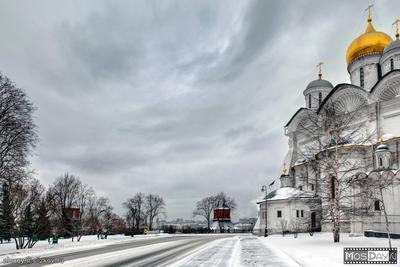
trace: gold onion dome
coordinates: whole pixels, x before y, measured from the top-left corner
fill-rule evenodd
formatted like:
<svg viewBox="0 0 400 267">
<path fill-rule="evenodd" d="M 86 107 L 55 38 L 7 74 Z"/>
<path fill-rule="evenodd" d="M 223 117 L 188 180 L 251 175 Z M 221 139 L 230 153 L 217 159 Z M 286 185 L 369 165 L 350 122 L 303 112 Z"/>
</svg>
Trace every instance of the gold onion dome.
<svg viewBox="0 0 400 267">
<path fill-rule="evenodd" d="M 369 16 L 367 27 L 364 33 L 355 39 L 350 45 L 347 50 L 346 56 L 346 60 L 347 64 L 351 64 L 354 60 L 363 56 L 374 54 L 379 54 L 383 52 L 385 47 L 393 41 L 391 37 L 385 33 L 381 32 L 375 30 L 372 24 L 372 20 Z"/>
</svg>

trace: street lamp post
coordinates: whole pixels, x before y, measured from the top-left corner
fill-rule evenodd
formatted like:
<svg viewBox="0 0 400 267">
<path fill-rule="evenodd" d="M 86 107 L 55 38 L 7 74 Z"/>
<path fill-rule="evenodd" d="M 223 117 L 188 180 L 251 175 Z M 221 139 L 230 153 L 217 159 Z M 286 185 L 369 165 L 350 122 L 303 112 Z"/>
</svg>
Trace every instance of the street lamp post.
<svg viewBox="0 0 400 267">
<path fill-rule="evenodd" d="M 265 185 L 263 185 L 261 189 L 262 192 L 265 192 L 265 222 L 264 237 L 267 237 L 268 236 L 267 221 L 268 214 L 267 209 L 267 186 Z"/>
</svg>

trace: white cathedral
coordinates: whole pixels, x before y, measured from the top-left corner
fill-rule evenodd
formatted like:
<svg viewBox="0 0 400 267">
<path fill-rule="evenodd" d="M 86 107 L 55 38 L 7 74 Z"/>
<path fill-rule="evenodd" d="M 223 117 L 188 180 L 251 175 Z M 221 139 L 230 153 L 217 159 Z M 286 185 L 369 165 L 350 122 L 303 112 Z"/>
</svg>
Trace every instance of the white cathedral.
<svg viewBox="0 0 400 267">
<path fill-rule="evenodd" d="M 400 179 L 400 44 L 398 28 L 400 20 L 396 21 L 396 32 L 395 41 L 387 33 L 376 31 L 373 26 L 371 17 L 369 14 L 365 32 L 359 36 L 349 45 L 346 55 L 347 68 L 351 83 L 343 83 L 333 86 L 329 81 L 322 79 L 321 68 L 317 80 L 310 82 L 304 90 L 305 107 L 299 108 L 285 125 L 285 134 L 288 138 L 289 149 L 284 161 L 284 169 L 280 179 L 280 189 L 270 191 L 264 185 L 265 197 L 257 202 L 259 206 L 258 220 L 254 229 L 256 234 L 264 235 L 265 231 L 269 233 L 318 231 L 333 231 L 332 220 L 325 215 L 330 202 L 335 198 L 335 180 L 330 187 L 323 187 L 325 177 L 323 167 L 318 167 L 318 158 L 315 170 L 315 162 L 303 156 L 300 151 L 308 146 L 312 140 L 306 136 L 300 128 L 313 116 L 317 117 L 324 116 L 323 108 L 333 102 L 338 114 L 350 114 L 356 110 L 363 110 L 348 130 L 352 131 L 352 127 L 359 127 L 366 133 L 372 133 L 369 141 L 359 144 L 350 139 L 342 143 L 326 144 L 321 150 L 333 149 L 352 156 L 362 167 L 363 179 L 371 179 L 385 175 Z M 363 209 L 362 213 L 350 213 L 340 218 L 341 231 L 356 235 L 363 235 L 367 232 L 385 233 L 386 229 L 385 218 L 380 201 L 371 198 L 365 199 L 354 195 L 347 203 L 349 209 L 358 210 Z M 390 222 L 390 233 L 400 233 L 400 186 L 393 184 L 383 189 L 383 197 L 386 214 Z M 337 179 L 348 179 L 356 173 L 350 172 Z M 353 187 L 348 190 L 361 190 Z"/>
</svg>

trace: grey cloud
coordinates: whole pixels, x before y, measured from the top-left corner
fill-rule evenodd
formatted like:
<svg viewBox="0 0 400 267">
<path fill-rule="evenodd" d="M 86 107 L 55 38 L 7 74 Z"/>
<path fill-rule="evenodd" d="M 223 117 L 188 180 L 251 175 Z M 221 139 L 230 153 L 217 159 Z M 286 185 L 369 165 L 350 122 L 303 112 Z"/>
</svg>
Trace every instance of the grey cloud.
<svg viewBox="0 0 400 267">
<path fill-rule="evenodd" d="M 76 174 L 102 194 L 110 198 L 117 211 L 123 215 L 122 202 L 137 191 L 158 193 L 166 198 L 169 217 L 190 217 L 195 201 L 209 194 L 224 190 L 238 200 L 240 216 L 256 216 L 256 210 L 253 201 L 259 194 L 259 187 L 280 175 L 287 144 L 282 127 L 304 101 L 302 92 L 309 81 L 316 78 L 315 65 L 321 60 L 325 62 L 324 76 L 334 84 L 348 81 L 344 57 L 347 46 L 352 39 L 363 30 L 364 1 L 339 1 L 334 3 L 317 1 L 161 1 L 46 1 L 24 2 L 16 0 L 0 2 L 0 30 L 2 34 L 0 45 L 0 69 L 26 90 L 38 107 L 36 121 L 39 127 L 41 141 L 32 162 L 39 179 L 48 184 L 65 171 Z M 390 32 L 392 22 L 398 15 L 399 1 L 375 1 L 377 15 L 374 23 L 378 29 Z"/>
</svg>

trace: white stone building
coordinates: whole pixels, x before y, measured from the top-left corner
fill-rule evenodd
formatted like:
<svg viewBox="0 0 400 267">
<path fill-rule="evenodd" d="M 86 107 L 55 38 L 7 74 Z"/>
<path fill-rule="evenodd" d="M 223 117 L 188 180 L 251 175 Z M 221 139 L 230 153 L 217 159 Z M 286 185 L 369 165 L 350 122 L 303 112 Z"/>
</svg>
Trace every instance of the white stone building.
<svg viewBox="0 0 400 267">
<path fill-rule="evenodd" d="M 323 80 L 320 71 L 318 79 L 309 83 L 303 93 L 305 98 L 305 107 L 299 108 L 285 126 L 285 134 L 288 138 L 289 148 L 284 161 L 284 172 L 280 178 L 280 188 L 271 192 L 263 199 L 259 201 L 259 215 L 255 231 L 259 234 L 263 235 L 266 228 L 270 234 L 285 231 L 289 232 L 314 230 L 332 231 L 332 226 L 330 220 L 324 217 L 324 206 L 331 198 L 335 198 L 334 191 L 330 195 L 323 190 L 331 190 L 321 186 L 324 172 L 318 162 L 305 158 L 300 151 L 308 146 L 312 141 L 299 130 L 300 125 L 306 125 L 311 116 L 324 116 L 323 109 L 329 103 L 335 103 L 335 109 L 342 114 L 350 114 L 356 110 L 362 110 L 362 114 L 349 127 L 349 132 L 354 127 L 359 127 L 366 135 L 371 133 L 371 137 L 368 141 L 361 144 L 351 140 L 341 143 L 330 144 L 328 140 L 324 149 L 340 149 L 341 153 L 348 155 L 353 162 L 360 162 L 358 166 L 363 166 L 357 173 L 364 173 L 365 179 L 370 179 L 385 172 L 396 177 L 400 177 L 399 167 L 400 163 L 400 44 L 398 32 L 394 41 L 389 35 L 375 30 L 369 16 L 366 31 L 352 42 L 348 48 L 346 56 L 347 68 L 350 78 L 350 83 L 343 83 L 333 86 L 329 81 Z M 341 231 L 357 235 L 369 230 L 382 232 L 385 228 L 384 217 L 380 206 L 372 199 L 363 199 L 354 195 L 349 202 L 350 207 L 355 210 L 364 209 L 362 213 L 349 215 L 341 220 Z M 394 185 L 385 191 L 384 198 L 392 232 L 400 233 L 400 190 L 399 186 Z M 355 175 L 355 172 L 349 172 L 343 179 Z M 359 189 L 353 187 L 348 190 L 354 191 Z M 324 194 L 329 196 L 323 199 Z M 335 187 L 334 181 L 331 187 Z"/>
</svg>

